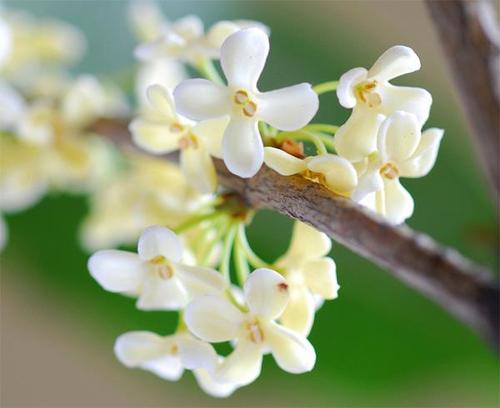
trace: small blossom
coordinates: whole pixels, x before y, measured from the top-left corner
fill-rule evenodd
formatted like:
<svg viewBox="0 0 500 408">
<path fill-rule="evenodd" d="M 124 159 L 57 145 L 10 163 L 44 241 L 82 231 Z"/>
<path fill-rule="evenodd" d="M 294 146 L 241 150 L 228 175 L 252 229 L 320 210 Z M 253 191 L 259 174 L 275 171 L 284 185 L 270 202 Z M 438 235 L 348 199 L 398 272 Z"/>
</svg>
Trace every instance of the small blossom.
<svg viewBox="0 0 500 408">
<path fill-rule="evenodd" d="M 231 119 L 224 133 L 222 144 L 222 154 L 225 164 L 232 173 L 242 177 L 251 177 L 256 174 L 263 162 L 263 145 L 258 128 L 258 120 L 263 121 L 281 130 L 295 130 L 307 124 L 315 114 L 318 108 L 318 97 L 309 84 L 305 83 L 269 92 L 258 92 L 257 82 L 263 70 L 269 51 L 269 38 L 261 29 L 249 28 L 231 35 L 223 44 L 221 50 L 221 64 L 229 86 L 218 85 L 205 79 L 192 79 L 184 81 L 175 88 L 174 95 L 178 112 L 193 120 L 204 120 L 229 115 Z"/>
<path fill-rule="evenodd" d="M 354 68 L 342 75 L 337 90 L 337 94 L 339 101 L 342 106 L 353 110 L 349 119 L 335 134 L 335 147 L 338 153 L 351 161 L 356 162 L 362 160 L 376 150 L 376 139 L 378 128 L 385 117 L 398 110 L 413 113 L 421 126 L 427 120 L 432 100 L 431 95 L 424 89 L 409 87 L 393 86 L 389 81 L 397 77 L 420 69 L 420 60 L 412 49 L 402 46 L 394 46 L 382 54 L 369 71 L 364 68 Z"/>
<path fill-rule="evenodd" d="M 388 219 L 391 223 L 398 224 L 403 222 L 413 214 L 414 205 L 412 197 L 399 182 L 399 177 L 408 177 L 415 178 L 425 176 L 432 168 L 435 162 L 443 133 L 442 129 L 431 128 L 421 133 L 419 121 L 415 115 L 405 112 L 397 111 L 386 119 L 380 127 L 377 138 L 378 152 L 370 157 L 367 168 L 360 178 L 359 184 L 352 198 L 367 205 Z"/>
<path fill-rule="evenodd" d="M 142 148 L 152 153 L 159 154 L 169 153 L 176 150 L 180 150 L 180 165 L 188 181 L 201 192 L 208 193 L 215 190 L 217 183 L 216 171 L 210 156 L 220 157 L 220 151 L 221 139 L 227 122 L 226 118 L 210 120 L 194 124 L 176 113 L 174 102 L 169 92 L 158 84 L 148 88 L 148 98 L 152 107 L 148 115 L 134 120 L 130 125 L 130 129 L 136 144 Z"/>
<path fill-rule="evenodd" d="M 209 293 L 218 293 L 224 289 L 225 283 L 221 274 L 211 269 L 186 265 L 182 262 L 183 254 L 182 244 L 177 236 L 167 228 L 157 226 L 153 226 L 146 229 L 138 240 L 138 254 L 117 250 L 100 250 L 89 259 L 88 267 L 91 274 L 103 288 L 109 291 L 126 294 L 138 297 L 137 308 L 145 310 L 176 310 L 184 308 L 193 296 Z"/>
<path fill-rule="evenodd" d="M 340 195 L 349 196 L 357 184 L 357 174 L 353 165 L 346 159 L 340 156 L 328 153 L 315 156 L 309 156 L 303 159 L 294 156 L 280 149 L 271 147 L 264 147 L 264 161 L 266 165 L 280 174 L 287 176 L 295 174 L 300 174 L 306 178 L 324 185 L 332 191 Z"/>
<path fill-rule="evenodd" d="M 326 235 L 307 225 L 297 221 L 294 225 L 290 246 L 287 252 L 276 262 L 276 266 L 281 269 L 289 285 L 290 299 L 280 319 L 283 325 L 303 335 L 307 336 L 311 330 L 314 319 L 314 314 L 322 299 L 333 299 L 337 297 L 339 286 L 337 282 L 335 261 L 327 256 L 331 249 L 331 241 Z"/>
<path fill-rule="evenodd" d="M 306 338 L 275 322 L 282 314 L 289 300 L 289 291 L 287 282 L 282 276 L 269 269 L 257 269 L 248 278 L 244 285 L 244 296 L 248 311 L 242 311 L 224 298 L 210 295 L 197 298 L 185 309 L 185 321 L 190 331 L 199 338 L 209 342 L 219 342 L 232 341 L 236 343 L 234 351 L 227 356 L 215 372 L 215 378 L 222 382 L 228 382 L 240 385 L 245 385 L 255 380 L 260 374 L 263 355 L 270 350 L 279 366 L 290 373 L 302 373 L 311 370 L 315 363 L 315 350 Z"/>
<path fill-rule="evenodd" d="M 22 117 L 26 108 L 24 99 L 15 89 L 6 82 L 0 80 L 0 130 L 11 130 L 15 129 Z"/>
</svg>

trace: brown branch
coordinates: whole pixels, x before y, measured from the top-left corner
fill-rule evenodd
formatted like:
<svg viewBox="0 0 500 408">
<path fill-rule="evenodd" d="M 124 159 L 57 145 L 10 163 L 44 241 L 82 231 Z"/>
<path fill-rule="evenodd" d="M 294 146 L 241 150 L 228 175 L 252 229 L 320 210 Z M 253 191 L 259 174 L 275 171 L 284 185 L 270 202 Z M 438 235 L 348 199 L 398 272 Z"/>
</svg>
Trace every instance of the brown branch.
<svg viewBox="0 0 500 408">
<path fill-rule="evenodd" d="M 396 227 L 390 226 L 381 218 L 348 199 L 336 195 L 320 185 L 309 181 L 299 176 L 283 177 L 265 166 L 253 178 L 243 179 L 231 174 L 221 160 L 214 160 L 221 184 L 238 193 L 249 206 L 256 208 L 267 208 L 310 224 L 353 251 L 377 264 L 421 293 L 432 299 L 452 314 L 472 327 L 497 348 L 499 339 L 499 284 L 488 270 L 468 260 L 452 249 L 441 246 L 427 236 L 413 231 L 406 226 Z M 100 120 L 93 128 L 97 132 L 109 137 L 119 144 L 131 143 L 126 122 Z"/>
<path fill-rule="evenodd" d="M 497 205 L 500 198 L 500 122 L 499 117 L 500 107 L 498 94 L 500 87 L 497 69 L 498 67 L 499 49 L 494 43 L 480 15 L 479 2 L 467 0 L 450 0 L 446 1 L 426 0 L 427 5 L 439 36 L 458 89 L 460 93 L 462 107 L 466 114 L 479 155 L 482 166 L 489 180 L 491 190 Z"/>
</svg>

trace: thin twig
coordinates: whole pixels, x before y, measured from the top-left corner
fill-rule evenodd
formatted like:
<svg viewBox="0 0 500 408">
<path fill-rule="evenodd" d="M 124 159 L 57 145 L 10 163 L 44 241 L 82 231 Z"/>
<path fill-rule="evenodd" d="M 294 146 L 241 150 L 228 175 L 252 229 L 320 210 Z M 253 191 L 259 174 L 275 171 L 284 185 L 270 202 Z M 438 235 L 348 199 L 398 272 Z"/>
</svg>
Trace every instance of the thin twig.
<svg viewBox="0 0 500 408">
<path fill-rule="evenodd" d="M 311 225 L 358 254 L 374 262 L 419 292 L 432 299 L 452 314 L 473 328 L 498 349 L 499 335 L 499 283 L 487 269 L 472 262 L 454 250 L 440 245 L 427 236 L 412 230 L 406 226 L 395 227 L 388 224 L 381 218 L 348 199 L 338 196 L 322 186 L 298 176 L 284 177 L 264 166 L 252 179 L 242 179 L 229 172 L 221 160 L 214 160 L 220 183 L 240 194 L 243 200 L 251 207 L 271 209 Z M 92 127 L 95 131 L 109 137 L 119 144 L 130 144 L 130 138 L 126 122 L 101 120 Z"/>
</svg>

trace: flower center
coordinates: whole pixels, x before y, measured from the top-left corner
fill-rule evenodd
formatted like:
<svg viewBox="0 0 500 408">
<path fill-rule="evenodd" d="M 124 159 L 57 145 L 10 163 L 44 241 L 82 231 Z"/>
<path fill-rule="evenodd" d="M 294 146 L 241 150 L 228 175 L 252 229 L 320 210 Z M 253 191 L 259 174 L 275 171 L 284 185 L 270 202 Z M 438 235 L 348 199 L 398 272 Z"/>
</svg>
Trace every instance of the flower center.
<svg viewBox="0 0 500 408">
<path fill-rule="evenodd" d="M 322 184 L 325 185 L 326 181 L 324 174 L 316 172 L 314 172 L 308 169 L 307 169 L 302 172 L 302 176 L 307 179 L 316 183 Z"/>
<path fill-rule="evenodd" d="M 179 123 L 178 122 L 174 122 L 176 123 L 171 124 L 169 128 L 169 130 L 173 133 L 180 133 L 184 131 L 185 127 Z"/>
<path fill-rule="evenodd" d="M 371 81 L 365 81 L 357 85 L 355 89 L 355 93 L 358 100 L 372 108 L 380 106 L 382 102 L 381 97 L 378 93 L 375 92 L 377 85 L 376 79 Z"/>
<path fill-rule="evenodd" d="M 254 343 L 259 344 L 263 342 L 264 340 L 264 335 L 259 323 L 256 319 L 254 319 L 246 323 L 245 328 L 248 333 L 250 340 Z"/>
<path fill-rule="evenodd" d="M 190 133 L 189 134 L 179 139 L 179 148 L 182 150 L 189 148 L 198 148 L 199 144 L 197 137 L 194 134 Z"/>
<path fill-rule="evenodd" d="M 390 180 L 397 178 L 399 175 L 399 170 L 398 168 L 395 164 L 388 162 L 381 166 L 379 171 L 382 176 Z"/>
<path fill-rule="evenodd" d="M 237 107 L 241 109 L 242 113 L 247 117 L 252 117 L 256 114 L 257 110 L 257 104 L 250 98 L 249 94 L 246 90 L 240 89 L 235 92 L 233 100 Z"/>
<path fill-rule="evenodd" d="M 150 259 L 150 263 L 154 266 L 155 272 L 160 278 L 166 280 L 172 278 L 174 274 L 174 270 L 172 265 L 164 256 L 160 255 Z"/>
</svg>

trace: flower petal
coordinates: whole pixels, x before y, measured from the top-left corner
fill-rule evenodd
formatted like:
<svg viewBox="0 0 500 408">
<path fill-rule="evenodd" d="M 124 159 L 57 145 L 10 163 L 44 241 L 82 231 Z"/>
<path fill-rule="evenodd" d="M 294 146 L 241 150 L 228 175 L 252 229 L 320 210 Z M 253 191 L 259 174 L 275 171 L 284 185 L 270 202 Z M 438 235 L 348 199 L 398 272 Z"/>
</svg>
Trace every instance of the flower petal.
<svg viewBox="0 0 500 408">
<path fill-rule="evenodd" d="M 335 149 L 339 155 L 353 162 L 361 161 L 376 150 L 376 138 L 378 129 L 380 124 L 384 119 L 383 115 L 379 115 L 375 110 L 365 108 L 361 105 L 356 105 L 349 118 L 337 131 L 334 138 Z"/>
<path fill-rule="evenodd" d="M 246 385 L 252 382 L 260 375 L 262 364 L 262 353 L 261 346 L 252 342 L 245 340 L 239 340 L 234 350 L 229 356 L 225 358 L 223 362 L 216 371 L 216 379 L 221 382 L 227 382 L 239 385 L 240 386 Z"/>
<path fill-rule="evenodd" d="M 368 169 L 359 179 L 358 185 L 351 195 L 351 197 L 354 201 L 359 202 L 371 193 L 382 190 L 384 186 L 382 177 L 379 172 L 377 166 L 373 169 Z"/>
<path fill-rule="evenodd" d="M 319 106 L 319 97 L 312 89 L 311 85 L 307 83 L 303 83 L 296 85 L 268 92 L 265 92 L 258 95 L 258 109 L 257 113 L 260 119 L 278 129 L 286 131 L 292 131 L 304 127 L 315 115 Z"/>
<path fill-rule="evenodd" d="M 398 163 L 402 162 L 409 158 L 414 152 L 420 142 L 421 136 L 420 128 L 415 115 L 401 111 L 397 111 L 384 120 L 380 127 L 377 137 L 377 145 L 381 162 L 384 163 L 391 161 Z"/>
<path fill-rule="evenodd" d="M 191 130 L 193 134 L 194 134 L 202 140 L 203 144 L 210 154 L 210 155 L 218 158 L 222 158 L 222 141 L 225 130 L 229 122 L 229 116 L 224 116 L 226 117 L 209 120 L 202 121 L 196 124 Z"/>
<path fill-rule="evenodd" d="M 191 266 L 183 264 L 176 264 L 176 272 L 191 296 L 193 297 L 208 294 L 220 294 L 226 287 L 226 283 L 221 273 L 209 268 L 196 266 Z"/>
<path fill-rule="evenodd" d="M 264 161 L 266 165 L 275 171 L 284 176 L 288 176 L 299 173 L 306 170 L 307 166 L 305 161 L 294 156 L 289 154 L 281 149 L 270 147 L 264 147 Z"/>
<path fill-rule="evenodd" d="M 304 336 L 307 336 L 310 332 L 314 321 L 315 307 L 315 301 L 310 291 L 304 287 L 295 288 L 291 286 L 290 293 L 290 300 L 285 310 L 280 318 L 280 322 L 287 328 Z"/>
<path fill-rule="evenodd" d="M 419 57 L 416 54 L 411 48 L 399 45 L 398 46 L 394 46 L 385 51 L 377 60 L 368 72 L 368 77 L 383 81 L 388 81 L 399 76 L 419 70 L 421 66 Z"/>
<path fill-rule="evenodd" d="M 169 260 L 175 262 L 179 262 L 182 258 L 183 249 L 181 242 L 175 233 L 167 228 L 159 226 L 152 226 L 145 229 L 139 238 L 138 247 L 139 256 L 144 260 L 150 260 L 158 256 L 163 256 Z"/>
<path fill-rule="evenodd" d="M 214 397 L 223 398 L 230 396 L 238 387 L 237 385 L 232 383 L 226 382 L 222 382 L 216 381 L 216 378 L 208 371 L 204 369 L 195 369 L 193 373 L 198 384 L 203 391 L 210 395 Z"/>
<path fill-rule="evenodd" d="M 189 335 L 178 336 L 177 342 L 179 349 L 179 356 L 185 369 L 197 369 L 202 368 L 208 370 L 214 370 L 217 363 L 217 355 L 213 347 L 209 343 L 196 339 Z"/>
<path fill-rule="evenodd" d="M 382 102 L 380 109 L 382 114 L 389 115 L 398 110 L 414 114 L 417 118 L 421 127 L 425 123 L 428 118 L 432 102 L 432 97 L 430 93 L 423 88 L 395 86 L 387 84 L 384 86 L 379 88 L 379 92 Z"/>
<path fill-rule="evenodd" d="M 157 84 L 153 84 L 147 88 L 146 92 L 148 101 L 153 108 L 164 117 L 165 121 L 169 122 L 173 122 L 177 121 L 177 116 L 174 102 L 172 94 L 165 88 L 161 85 Z"/>
<path fill-rule="evenodd" d="M 331 241 L 327 235 L 306 224 L 296 220 L 294 224 L 291 241 L 288 249 L 285 255 L 278 262 L 280 265 L 284 263 L 293 268 L 302 263 L 308 260 L 320 258 L 328 254 L 331 249 Z"/>
<path fill-rule="evenodd" d="M 256 90 L 257 82 L 263 70 L 269 51 L 269 39 L 265 32 L 255 27 L 241 30 L 229 36 L 222 45 L 221 50 L 221 63 L 222 69 L 230 86 L 246 88 L 252 91 Z"/>
<path fill-rule="evenodd" d="M 357 172 L 351 163 L 346 159 L 337 155 L 329 154 L 323 154 L 312 158 L 308 163 L 307 166 L 311 171 L 321 173 L 325 176 L 325 181 L 328 188 L 337 194 L 348 195 L 353 191 L 356 186 L 358 181 Z"/>
<path fill-rule="evenodd" d="M 147 272 L 147 267 L 137 254 L 118 250 L 101 250 L 92 255 L 88 262 L 88 268 L 93 278 L 106 290 L 112 292 L 117 292 L 138 293 Z"/>
<path fill-rule="evenodd" d="M 414 203 L 413 199 L 409 193 L 400 183 L 398 179 L 392 180 L 384 180 L 385 187 L 384 188 L 384 204 L 385 206 L 383 215 L 393 224 L 399 224 L 403 222 L 413 214 L 414 208 Z"/>
<path fill-rule="evenodd" d="M 206 39 L 209 46 L 216 49 L 220 49 L 225 40 L 231 35 L 240 30 L 240 27 L 236 23 L 229 21 L 219 21 L 210 28 L 206 34 Z"/>
<path fill-rule="evenodd" d="M 181 280 L 175 277 L 167 279 L 163 279 L 159 277 L 154 276 L 146 279 L 139 298 L 136 305 L 139 310 L 179 310 L 185 307 L 189 301 L 189 296 Z"/>
<path fill-rule="evenodd" d="M 267 319 L 274 319 L 280 316 L 285 308 L 289 298 L 288 284 L 283 276 L 270 269 L 260 268 L 251 273 L 244 284 L 244 293 L 246 302 L 251 312 L 256 315 L 264 317 Z"/>
<path fill-rule="evenodd" d="M 181 82 L 175 89 L 173 93 L 177 110 L 178 113 L 191 119 L 197 121 L 215 118 L 229 114 L 231 111 L 231 103 L 227 88 L 204 79 L 189 79 Z"/>
<path fill-rule="evenodd" d="M 284 327 L 273 322 L 269 322 L 265 327 L 264 331 L 264 335 L 275 359 L 279 367 L 288 372 L 296 374 L 307 372 L 312 370 L 315 364 L 316 358 L 315 350 L 306 338 Z"/>
<path fill-rule="evenodd" d="M 214 165 L 208 151 L 202 146 L 196 146 L 194 147 L 188 147 L 182 150 L 180 156 L 180 165 L 183 173 L 189 183 L 201 193 L 211 193 L 216 189 L 217 183 L 217 177 Z"/>
<path fill-rule="evenodd" d="M 258 130 L 257 121 L 248 119 L 232 118 L 225 131 L 222 143 L 222 150 L 224 161 L 230 172 L 241 177 L 246 178 L 254 176 L 263 164 L 263 144 L 260 134 Z"/>
<path fill-rule="evenodd" d="M 324 258 L 308 261 L 303 267 L 303 272 L 306 284 L 312 292 L 321 296 L 326 299 L 335 299 L 338 295 L 339 286 L 337 282 L 336 265 L 332 258 L 324 257 Z"/>
<path fill-rule="evenodd" d="M 130 123 L 129 127 L 134 143 L 144 150 L 154 154 L 162 154 L 171 152 L 179 149 L 179 140 L 184 134 L 180 132 L 171 132 L 169 124 L 150 121 L 142 119 L 135 119 Z"/>
<path fill-rule="evenodd" d="M 184 371 L 181 360 L 177 356 L 171 355 L 166 355 L 157 359 L 145 362 L 141 368 L 150 371 L 158 376 L 163 379 L 171 381 L 176 381 L 180 379 Z"/>
<path fill-rule="evenodd" d="M 196 39 L 202 36 L 204 32 L 204 28 L 202 20 L 198 16 L 194 15 L 188 15 L 177 20 L 171 25 L 170 29 L 187 41 L 191 41 Z"/>
<path fill-rule="evenodd" d="M 419 145 L 411 157 L 403 163 L 400 163 L 399 168 L 401 177 L 422 177 L 428 174 L 434 165 L 436 160 L 441 140 L 444 133 L 444 129 L 432 128 L 423 132 Z"/>
<path fill-rule="evenodd" d="M 243 321 L 243 314 L 227 300 L 218 296 L 206 295 L 195 299 L 186 307 L 184 318 L 187 326 L 192 333 L 203 340 L 211 342 L 220 342 L 232 340 L 237 337 L 241 325 Z"/>
<path fill-rule="evenodd" d="M 367 69 L 359 67 L 350 70 L 345 73 L 340 77 L 336 92 L 340 105 L 346 108 L 351 109 L 356 105 L 357 101 L 356 95 L 353 90 L 356 85 L 362 81 L 366 79 L 367 73 Z"/>
</svg>

